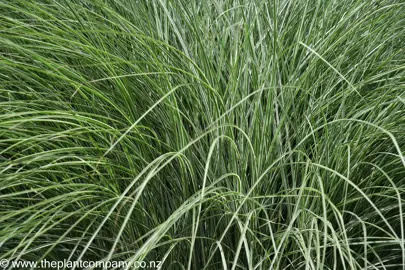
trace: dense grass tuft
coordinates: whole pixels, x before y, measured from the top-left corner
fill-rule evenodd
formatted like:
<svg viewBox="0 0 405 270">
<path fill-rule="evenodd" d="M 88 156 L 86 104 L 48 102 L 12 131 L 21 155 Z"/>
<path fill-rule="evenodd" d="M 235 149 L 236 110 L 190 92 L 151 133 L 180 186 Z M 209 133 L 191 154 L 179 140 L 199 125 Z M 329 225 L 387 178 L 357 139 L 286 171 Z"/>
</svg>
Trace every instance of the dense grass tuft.
<svg viewBox="0 0 405 270">
<path fill-rule="evenodd" d="M 21 260 L 124 260 L 132 264 L 138 261 L 162 260 L 164 269 L 405 269 L 405 2 L 401 0 L 362 1 L 224 0 L 195 1 L 177 0 L 0 0 L 0 259 Z"/>
</svg>

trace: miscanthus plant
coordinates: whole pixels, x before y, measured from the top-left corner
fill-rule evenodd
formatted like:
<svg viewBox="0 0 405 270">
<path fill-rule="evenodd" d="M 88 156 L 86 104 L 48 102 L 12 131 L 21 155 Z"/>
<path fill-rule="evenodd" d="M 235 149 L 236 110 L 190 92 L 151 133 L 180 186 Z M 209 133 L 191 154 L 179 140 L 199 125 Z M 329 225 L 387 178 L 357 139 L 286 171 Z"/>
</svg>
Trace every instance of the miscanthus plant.
<svg viewBox="0 0 405 270">
<path fill-rule="evenodd" d="M 401 0 L 319 0 L 307 1 L 285 0 L 214 0 L 204 1 L 170 0 L 0 0 L 0 259 L 14 261 L 66 260 L 73 261 L 126 261 L 130 267 L 141 261 L 161 261 L 163 269 L 405 269 L 405 2 Z"/>
</svg>

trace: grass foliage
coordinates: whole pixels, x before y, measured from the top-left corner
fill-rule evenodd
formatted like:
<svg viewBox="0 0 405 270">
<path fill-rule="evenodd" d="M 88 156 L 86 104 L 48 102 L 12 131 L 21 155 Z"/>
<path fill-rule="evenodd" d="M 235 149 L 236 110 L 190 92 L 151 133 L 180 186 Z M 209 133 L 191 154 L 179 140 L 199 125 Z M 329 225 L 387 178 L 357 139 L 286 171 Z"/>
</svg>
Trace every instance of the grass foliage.
<svg viewBox="0 0 405 270">
<path fill-rule="evenodd" d="M 405 156 L 405 2 L 401 0 L 320 0 L 306 1 L 284 0 L 212 0 L 206 1 L 166 0 L 0 0 L 0 259 L 25 260 L 124 260 L 132 264 L 137 261 L 161 260 L 165 269 L 405 269 Z"/>
</svg>

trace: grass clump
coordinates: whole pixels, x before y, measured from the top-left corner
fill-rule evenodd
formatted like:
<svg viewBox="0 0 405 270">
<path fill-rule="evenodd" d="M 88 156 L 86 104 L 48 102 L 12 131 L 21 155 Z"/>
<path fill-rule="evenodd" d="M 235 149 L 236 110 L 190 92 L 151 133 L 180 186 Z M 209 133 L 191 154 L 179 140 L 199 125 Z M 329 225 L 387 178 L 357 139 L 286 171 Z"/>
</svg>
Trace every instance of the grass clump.
<svg viewBox="0 0 405 270">
<path fill-rule="evenodd" d="M 305 1 L 279 0 L 192 1 L 176 0 L 136 1 L 112 0 L 4 0 L 0 5 L 0 259 L 21 260 L 123 260 L 131 264 L 143 260 L 163 261 L 162 269 L 405 269 L 404 191 L 405 187 L 405 2 L 398 0 L 364 1 L 345 0 Z"/>
</svg>

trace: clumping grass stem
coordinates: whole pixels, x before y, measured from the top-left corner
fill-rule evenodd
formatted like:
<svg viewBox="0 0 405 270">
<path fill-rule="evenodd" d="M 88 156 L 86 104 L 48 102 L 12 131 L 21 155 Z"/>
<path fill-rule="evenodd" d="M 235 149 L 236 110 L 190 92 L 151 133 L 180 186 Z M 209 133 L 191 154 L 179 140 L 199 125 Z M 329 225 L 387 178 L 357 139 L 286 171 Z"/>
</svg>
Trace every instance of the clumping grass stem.
<svg viewBox="0 0 405 270">
<path fill-rule="evenodd" d="M 303 269 L 307 270 L 376 269 L 405 270 L 405 101 L 405 2 L 398 0 L 365 1 L 221 0 L 194 1 L 176 0 L 0 0 L 0 261 L 124 261 L 128 269 L 140 262 L 160 261 L 161 269 Z"/>
</svg>

